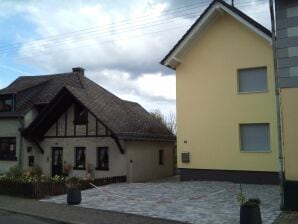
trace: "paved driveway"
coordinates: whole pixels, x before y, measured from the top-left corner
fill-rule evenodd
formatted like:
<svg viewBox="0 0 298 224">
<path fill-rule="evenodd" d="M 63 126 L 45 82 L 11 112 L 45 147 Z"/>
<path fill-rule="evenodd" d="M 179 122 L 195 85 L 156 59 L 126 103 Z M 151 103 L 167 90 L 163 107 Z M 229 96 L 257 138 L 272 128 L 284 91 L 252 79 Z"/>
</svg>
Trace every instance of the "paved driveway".
<svg viewBox="0 0 298 224">
<path fill-rule="evenodd" d="M 234 183 L 224 182 L 194 181 L 189 182 L 163 182 L 141 183 L 128 183 L 114 184 L 99 188 L 90 189 L 82 192 L 82 202 L 79 206 L 96 209 L 116 211 L 141 215 L 168 219 L 192 223 L 228 224 L 239 223 L 239 205 L 236 199 L 239 192 L 239 185 Z M 262 200 L 261 208 L 263 223 L 267 224 L 271 223 L 277 218 L 280 213 L 279 208 L 279 187 L 270 185 L 243 185 L 242 188 L 248 199 L 258 197 Z M 66 196 L 63 195 L 48 199 L 44 201 L 66 204 Z"/>
</svg>

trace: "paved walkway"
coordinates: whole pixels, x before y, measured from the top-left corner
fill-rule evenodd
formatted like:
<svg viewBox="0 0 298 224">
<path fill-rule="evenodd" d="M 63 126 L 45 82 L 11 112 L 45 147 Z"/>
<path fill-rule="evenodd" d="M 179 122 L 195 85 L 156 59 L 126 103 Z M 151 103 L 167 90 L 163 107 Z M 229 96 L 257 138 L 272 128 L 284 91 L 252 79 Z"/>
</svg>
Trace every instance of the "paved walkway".
<svg viewBox="0 0 298 224">
<path fill-rule="evenodd" d="M 216 224 L 228 224 L 239 223 L 239 205 L 236 199 L 239 192 L 239 185 L 234 183 L 220 182 L 195 181 L 193 182 L 137 183 L 127 184 L 129 183 L 114 184 L 103 187 L 84 191 L 82 194 L 83 199 L 80 207 L 122 212 L 127 213 L 168 219 L 197 224 L 205 224 L 209 223 Z M 279 208 L 279 187 L 270 185 L 243 185 L 244 194 L 249 198 L 260 198 L 262 202 L 261 207 L 263 222 L 265 224 L 273 223 L 280 213 Z M 61 195 L 45 201 L 66 204 L 66 195 Z"/>
<path fill-rule="evenodd" d="M 280 216 L 274 223 L 275 224 L 298 224 L 298 212 L 283 212 Z"/>
<path fill-rule="evenodd" d="M 89 209 L 73 206 L 64 205 L 51 203 L 41 202 L 37 200 L 20 198 L 0 195 L 0 210 L 3 210 L 38 217 L 43 219 L 47 219 L 59 222 L 61 224 L 65 223 L 76 224 L 93 224 L 97 223 L 104 224 L 145 224 L 182 224 L 181 222 L 169 221 L 170 220 L 157 219 L 135 215 L 129 214 L 117 213 L 119 212 L 102 211 L 93 209 Z"/>
</svg>

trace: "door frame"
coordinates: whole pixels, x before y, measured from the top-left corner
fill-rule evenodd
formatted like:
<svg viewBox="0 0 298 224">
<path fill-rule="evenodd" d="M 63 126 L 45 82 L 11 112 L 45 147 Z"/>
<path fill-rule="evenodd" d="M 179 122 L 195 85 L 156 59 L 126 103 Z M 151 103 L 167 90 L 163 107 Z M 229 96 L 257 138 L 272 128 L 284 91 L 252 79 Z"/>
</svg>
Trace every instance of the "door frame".
<svg viewBox="0 0 298 224">
<path fill-rule="evenodd" d="M 51 172 L 52 176 L 57 175 L 62 175 L 63 173 L 63 147 L 52 147 L 52 153 L 51 168 Z M 55 150 L 61 150 L 62 153 L 60 154 L 61 156 L 61 173 L 59 174 L 54 174 L 54 154 Z"/>
</svg>

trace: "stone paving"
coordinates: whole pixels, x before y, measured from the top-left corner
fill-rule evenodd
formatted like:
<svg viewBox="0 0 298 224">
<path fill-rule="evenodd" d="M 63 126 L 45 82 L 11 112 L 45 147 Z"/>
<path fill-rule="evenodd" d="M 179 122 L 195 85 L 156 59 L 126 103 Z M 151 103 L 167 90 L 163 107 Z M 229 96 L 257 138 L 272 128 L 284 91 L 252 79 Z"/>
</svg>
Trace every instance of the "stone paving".
<svg viewBox="0 0 298 224">
<path fill-rule="evenodd" d="M 87 190 L 82 192 L 82 203 L 78 206 L 95 209 L 115 211 L 153 217 L 162 218 L 197 224 L 218 224 L 228 224 L 239 223 L 239 204 L 236 199 L 239 192 L 239 184 L 224 182 L 192 181 L 190 182 L 168 182 L 136 183 L 128 183 L 114 184 L 103 187 Z M 279 187 L 270 185 L 242 185 L 243 191 L 247 198 L 260 198 L 262 202 L 261 207 L 262 218 L 264 224 L 273 223 L 280 213 L 279 208 Z M 66 204 L 66 196 L 62 195 L 42 200 L 61 204 Z"/>
</svg>

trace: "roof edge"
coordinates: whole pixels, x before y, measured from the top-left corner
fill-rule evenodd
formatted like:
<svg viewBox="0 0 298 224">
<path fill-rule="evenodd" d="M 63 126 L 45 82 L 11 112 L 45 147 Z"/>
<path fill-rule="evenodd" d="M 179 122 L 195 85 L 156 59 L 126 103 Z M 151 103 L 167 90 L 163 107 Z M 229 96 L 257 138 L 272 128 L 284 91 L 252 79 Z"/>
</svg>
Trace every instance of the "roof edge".
<svg viewBox="0 0 298 224">
<path fill-rule="evenodd" d="M 184 47 L 187 43 L 189 38 L 196 33 L 201 31 L 198 29 L 207 21 L 202 21 L 209 18 L 205 16 L 211 16 L 219 7 L 223 10 L 228 13 L 236 19 L 237 16 L 248 24 L 243 24 L 252 29 L 256 29 L 261 32 L 256 34 L 258 34 L 271 43 L 272 35 L 271 31 L 238 9 L 221 0 L 214 0 L 203 12 L 199 17 L 173 47 L 168 53 L 160 62 L 160 64 L 175 70 L 176 66 L 172 67 L 169 62 L 172 58 L 178 62 L 179 62 L 179 59 L 174 59 L 180 49 L 178 49 Z"/>
</svg>

